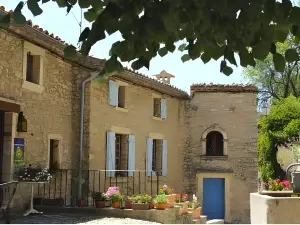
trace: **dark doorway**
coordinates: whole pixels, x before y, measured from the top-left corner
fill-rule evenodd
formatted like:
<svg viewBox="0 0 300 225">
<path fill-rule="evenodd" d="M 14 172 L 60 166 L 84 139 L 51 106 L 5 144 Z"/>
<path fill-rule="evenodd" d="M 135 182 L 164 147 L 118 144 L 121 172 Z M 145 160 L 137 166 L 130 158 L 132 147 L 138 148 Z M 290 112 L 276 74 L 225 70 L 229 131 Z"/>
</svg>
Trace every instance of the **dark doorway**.
<svg viewBox="0 0 300 225">
<path fill-rule="evenodd" d="M 2 183 L 2 172 L 3 156 L 4 140 L 4 124 L 5 112 L 0 110 L 0 183 Z"/>
</svg>

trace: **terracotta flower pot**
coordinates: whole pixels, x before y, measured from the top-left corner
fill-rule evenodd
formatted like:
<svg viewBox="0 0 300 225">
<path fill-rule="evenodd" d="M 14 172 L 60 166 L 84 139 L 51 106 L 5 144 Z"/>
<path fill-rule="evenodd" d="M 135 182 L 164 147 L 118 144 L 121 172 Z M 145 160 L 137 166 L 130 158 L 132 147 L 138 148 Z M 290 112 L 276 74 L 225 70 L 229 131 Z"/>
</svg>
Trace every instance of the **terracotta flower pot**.
<svg viewBox="0 0 300 225">
<path fill-rule="evenodd" d="M 125 203 L 125 208 L 128 209 L 132 209 L 132 201 L 130 200 L 126 200 Z"/>
<path fill-rule="evenodd" d="M 79 207 L 83 207 L 83 200 L 78 200 L 77 203 L 78 208 Z"/>
<path fill-rule="evenodd" d="M 151 202 L 149 204 L 149 209 L 153 209 L 154 208 L 154 204 L 155 203 Z"/>
<path fill-rule="evenodd" d="M 132 209 L 135 210 L 149 210 L 149 203 L 145 204 L 132 203 Z"/>
<path fill-rule="evenodd" d="M 170 195 L 166 195 L 166 196 L 168 199 L 168 203 L 170 208 L 174 207 L 174 205 L 176 198 L 176 194 L 172 194 Z"/>
<path fill-rule="evenodd" d="M 180 210 L 179 214 L 182 215 L 189 213 L 188 212 L 188 201 L 186 201 L 185 203 L 184 201 L 182 208 Z"/>
<path fill-rule="evenodd" d="M 169 208 L 169 203 L 155 203 L 154 205 L 157 210 L 164 210 L 168 208 Z"/>
<path fill-rule="evenodd" d="M 96 208 L 104 208 L 105 206 L 105 201 L 95 201 L 95 204 Z"/>
<path fill-rule="evenodd" d="M 200 218 L 201 212 L 201 207 L 199 207 L 195 209 L 193 213 L 193 218 L 196 219 Z"/>
<path fill-rule="evenodd" d="M 112 207 L 115 208 L 120 208 L 120 201 L 113 201 L 111 204 Z"/>
</svg>

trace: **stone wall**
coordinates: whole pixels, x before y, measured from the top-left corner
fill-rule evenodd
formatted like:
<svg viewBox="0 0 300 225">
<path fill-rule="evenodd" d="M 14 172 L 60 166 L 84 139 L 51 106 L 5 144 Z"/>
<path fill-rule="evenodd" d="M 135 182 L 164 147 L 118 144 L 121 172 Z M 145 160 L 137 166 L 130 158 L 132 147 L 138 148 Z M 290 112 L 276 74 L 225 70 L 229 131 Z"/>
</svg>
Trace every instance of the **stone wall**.
<svg viewBox="0 0 300 225">
<path fill-rule="evenodd" d="M 299 224 L 300 222 L 299 212 L 300 208 L 300 197 L 273 197 L 266 195 L 262 195 L 258 193 L 250 193 L 251 215 L 251 224 Z"/>
<path fill-rule="evenodd" d="M 164 96 L 167 100 L 167 119 L 163 120 L 158 120 L 153 118 L 153 95 L 159 96 L 163 95 L 150 89 L 136 86 L 131 83 L 127 83 L 126 90 L 125 105 L 127 110 L 118 109 L 108 104 L 108 83 L 101 83 L 94 81 L 92 85 L 91 100 L 91 112 L 90 117 L 92 122 L 89 127 L 90 136 L 89 147 L 89 169 L 105 170 L 106 140 L 106 131 L 113 131 L 118 133 L 135 135 L 135 169 L 145 171 L 146 155 L 146 138 L 150 136 L 158 136 L 163 139 L 166 139 L 168 143 L 168 153 L 167 164 L 168 166 L 167 177 L 161 177 L 161 183 L 165 182 L 175 188 L 178 193 L 182 192 L 183 182 L 183 154 L 185 138 L 184 117 L 184 101 L 168 96 Z M 141 172 L 142 178 L 145 178 L 145 172 Z"/>
<path fill-rule="evenodd" d="M 225 194 L 230 201 L 230 212 L 228 212 L 228 220 L 238 222 L 249 222 L 249 212 L 250 208 L 249 201 L 249 193 L 257 190 L 257 150 L 256 146 L 257 138 L 257 130 L 256 95 L 253 93 L 217 93 L 203 92 L 199 93 L 195 92 L 188 107 L 186 116 L 187 126 L 189 130 L 185 152 L 185 170 L 185 182 L 186 190 L 195 193 L 198 189 L 199 182 L 196 177 L 197 173 L 201 178 L 201 174 L 214 173 L 232 174 L 231 179 L 231 189 Z M 219 131 L 227 136 L 227 140 L 224 140 L 224 149 L 227 144 L 227 156 L 213 157 L 204 156 L 206 145 L 205 140 L 202 136 L 207 129 Z"/>
<path fill-rule="evenodd" d="M 49 157 L 49 136 L 60 136 L 60 168 L 65 169 L 75 168 L 78 161 L 79 140 L 80 98 L 80 86 L 83 79 L 87 77 L 89 72 L 78 67 L 74 66 L 49 52 L 45 50 L 43 66 L 43 91 L 40 93 L 23 88 L 24 79 L 23 78 L 24 71 L 23 66 L 24 60 L 23 56 L 24 48 L 24 41 L 0 29 L 0 97 L 18 102 L 24 115 L 27 120 L 27 132 L 21 133 L 16 133 L 15 137 L 21 137 L 25 139 L 25 164 L 34 163 L 39 163 L 48 167 Z M 22 198 L 25 198 L 24 191 L 19 188 L 14 201 L 18 201 Z M 86 110 L 89 110 L 89 99 L 87 98 L 87 105 Z M 12 151 L 12 149 L 4 149 L 4 151 Z M 87 97 L 89 90 L 87 87 Z"/>
</svg>

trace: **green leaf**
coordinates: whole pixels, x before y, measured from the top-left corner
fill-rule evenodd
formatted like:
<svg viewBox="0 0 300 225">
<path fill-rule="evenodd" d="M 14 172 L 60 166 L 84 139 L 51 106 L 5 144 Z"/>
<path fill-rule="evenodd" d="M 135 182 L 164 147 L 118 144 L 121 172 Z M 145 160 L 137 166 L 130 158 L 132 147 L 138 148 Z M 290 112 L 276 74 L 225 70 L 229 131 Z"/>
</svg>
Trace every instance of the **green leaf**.
<svg viewBox="0 0 300 225">
<path fill-rule="evenodd" d="M 164 48 L 160 48 L 158 51 L 158 53 L 161 57 L 165 57 L 163 56 L 167 55 L 168 51 L 166 47 L 162 47 Z"/>
<path fill-rule="evenodd" d="M 224 65 L 223 72 L 222 70 L 223 74 L 225 74 L 227 76 L 231 75 L 233 73 L 233 69 L 230 67 L 226 65 L 225 67 Z"/>
<path fill-rule="evenodd" d="M 137 70 L 141 69 L 143 67 L 147 67 L 145 68 L 149 69 L 149 60 L 147 60 L 143 57 L 140 58 L 132 63 L 131 65 L 132 69 Z"/>
<path fill-rule="evenodd" d="M 90 9 L 86 12 L 84 14 L 84 18 L 89 22 L 93 22 L 97 17 L 98 13 L 96 9 L 92 8 Z"/>
<path fill-rule="evenodd" d="M 211 60 L 211 58 L 207 52 L 205 52 L 201 55 L 201 59 L 203 62 L 205 64 Z"/>
<path fill-rule="evenodd" d="M 90 7 L 90 0 L 78 0 L 78 5 L 79 3 L 80 8 L 86 8 Z"/>
<path fill-rule="evenodd" d="M 299 56 L 296 50 L 294 49 L 287 49 L 285 53 L 285 58 L 287 62 L 293 62 L 297 60 L 299 60 Z"/>
<path fill-rule="evenodd" d="M 65 0 L 64 0 L 56 0 L 57 4 L 60 8 L 68 6 L 67 5 Z"/>
<path fill-rule="evenodd" d="M 67 46 L 64 50 L 64 57 L 67 59 L 76 59 L 77 54 L 76 47 L 72 45 Z"/>
<path fill-rule="evenodd" d="M 6 16 L 1 17 L 0 22 L 0 28 L 7 29 L 9 27 L 10 23 L 11 15 L 9 14 L 4 15 Z"/>
<path fill-rule="evenodd" d="M 90 31 L 90 28 L 88 27 L 86 27 L 82 32 L 80 35 L 79 40 L 77 41 L 81 42 L 87 39 L 89 35 Z"/>
<path fill-rule="evenodd" d="M 270 52 L 273 54 L 277 53 L 276 52 L 276 45 L 273 43 L 272 43 L 270 48 Z"/>
<path fill-rule="evenodd" d="M 178 50 L 182 52 L 183 51 L 184 51 L 187 45 L 184 43 L 182 44 L 178 47 Z"/>
<path fill-rule="evenodd" d="M 225 58 L 232 64 L 236 66 L 237 66 L 236 60 L 235 59 L 233 50 L 231 48 L 227 47 L 225 54 Z"/>
<path fill-rule="evenodd" d="M 283 56 L 281 54 L 277 53 L 273 55 L 273 61 L 275 68 L 276 71 L 279 72 L 284 72 L 285 66 L 285 60 Z"/>
<path fill-rule="evenodd" d="M 49 2 L 51 0 L 42 0 L 42 4 Z"/>
<path fill-rule="evenodd" d="M 291 11 L 291 12 L 290 16 L 293 24 L 300 26 L 300 15 L 299 17 L 300 13 L 300 8 L 298 6 L 294 6 Z"/>
<path fill-rule="evenodd" d="M 26 18 L 23 16 L 21 11 L 24 5 L 24 2 L 20 1 L 22 2 L 19 2 L 19 3 L 15 9 L 13 13 L 13 17 L 14 23 L 19 24 L 24 24 L 26 22 Z"/>
<path fill-rule="evenodd" d="M 249 65 L 254 67 L 256 64 L 256 63 L 251 53 L 250 53 L 245 49 L 239 52 L 240 61 L 240 65 L 244 67 L 247 67 Z"/>
<path fill-rule="evenodd" d="M 220 66 L 220 72 L 222 73 L 224 69 L 227 65 L 226 60 L 222 60 Z"/>
<path fill-rule="evenodd" d="M 38 16 L 38 15 L 42 14 L 43 10 L 39 7 L 38 0 L 28 0 L 27 2 L 27 6 L 30 11 L 31 11 L 34 16 Z"/>
<path fill-rule="evenodd" d="M 121 64 L 117 59 L 116 55 L 112 55 L 109 60 L 106 61 L 104 67 L 104 69 L 102 73 L 103 74 L 107 76 L 115 75 L 116 74 L 121 71 L 122 71 L 123 68 Z"/>
<path fill-rule="evenodd" d="M 187 54 L 186 54 L 182 56 L 181 59 L 183 63 L 189 60 L 190 60 L 190 56 Z"/>
<path fill-rule="evenodd" d="M 91 48 L 91 46 L 88 41 L 83 41 L 81 46 L 80 53 L 81 53 L 85 56 L 87 56 Z"/>
<path fill-rule="evenodd" d="M 252 53 L 254 58 L 261 60 L 264 60 L 267 56 L 269 53 L 270 49 L 270 45 L 267 45 L 269 44 L 262 41 L 259 42 L 259 43 L 252 48 Z"/>
</svg>

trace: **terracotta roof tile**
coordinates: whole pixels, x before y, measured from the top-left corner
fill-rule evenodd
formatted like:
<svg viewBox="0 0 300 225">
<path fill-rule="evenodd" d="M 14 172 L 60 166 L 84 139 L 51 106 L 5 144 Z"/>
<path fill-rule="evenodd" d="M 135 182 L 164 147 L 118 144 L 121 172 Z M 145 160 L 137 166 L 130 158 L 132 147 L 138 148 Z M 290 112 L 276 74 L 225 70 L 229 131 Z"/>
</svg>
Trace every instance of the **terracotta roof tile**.
<svg viewBox="0 0 300 225">
<path fill-rule="evenodd" d="M 191 85 L 190 90 L 193 92 L 257 92 L 257 88 L 255 85 L 247 84 L 214 84 L 212 83 L 208 84 L 202 83 L 204 84 L 195 84 Z"/>
</svg>

